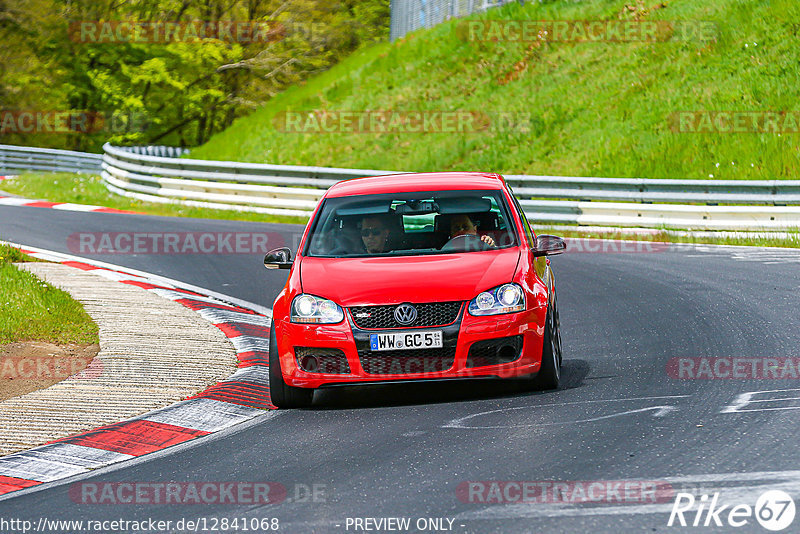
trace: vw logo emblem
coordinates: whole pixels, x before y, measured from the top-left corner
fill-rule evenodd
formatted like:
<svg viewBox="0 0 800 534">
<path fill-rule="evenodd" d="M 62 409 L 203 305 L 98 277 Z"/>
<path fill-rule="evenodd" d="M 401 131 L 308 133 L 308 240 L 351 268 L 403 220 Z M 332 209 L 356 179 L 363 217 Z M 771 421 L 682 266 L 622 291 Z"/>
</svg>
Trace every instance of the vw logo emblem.
<svg viewBox="0 0 800 534">
<path fill-rule="evenodd" d="M 394 314 L 395 319 L 399 324 L 404 325 L 408 325 L 414 322 L 417 318 L 417 311 L 415 307 L 410 304 L 401 304 L 395 309 Z"/>
</svg>

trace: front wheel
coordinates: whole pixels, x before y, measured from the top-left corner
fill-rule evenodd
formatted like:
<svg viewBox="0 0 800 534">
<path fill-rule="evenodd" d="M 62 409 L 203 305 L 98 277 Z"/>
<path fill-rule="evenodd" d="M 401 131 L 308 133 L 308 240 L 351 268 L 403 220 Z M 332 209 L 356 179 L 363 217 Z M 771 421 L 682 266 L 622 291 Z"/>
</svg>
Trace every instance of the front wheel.
<svg viewBox="0 0 800 534">
<path fill-rule="evenodd" d="M 543 340 L 542 359 L 540 370 L 531 380 L 531 385 L 533 389 L 542 390 L 547 390 L 558 389 L 560 382 L 562 357 L 560 327 L 560 323 L 557 306 L 557 302 L 555 296 L 548 310 Z"/>
<path fill-rule="evenodd" d="M 274 323 L 270 327 L 269 356 L 269 380 L 271 401 L 277 408 L 297 408 L 306 407 L 312 404 L 314 389 L 309 388 L 300 388 L 287 385 L 284 380 L 280 364 L 280 360 L 278 354 L 276 337 Z"/>
</svg>

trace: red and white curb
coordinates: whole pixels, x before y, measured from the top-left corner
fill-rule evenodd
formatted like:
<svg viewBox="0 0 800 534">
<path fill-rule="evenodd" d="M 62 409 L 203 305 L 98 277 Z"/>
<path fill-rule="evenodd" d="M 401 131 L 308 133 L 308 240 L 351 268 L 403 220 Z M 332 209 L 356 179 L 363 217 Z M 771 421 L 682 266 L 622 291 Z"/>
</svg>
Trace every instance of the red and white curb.
<svg viewBox="0 0 800 534">
<path fill-rule="evenodd" d="M 223 381 L 190 398 L 134 418 L 54 441 L 39 447 L 0 458 L 0 495 L 77 475 L 147 454 L 214 433 L 253 418 L 275 408 L 270 402 L 268 374 L 268 346 L 271 310 L 254 304 L 166 278 L 134 270 L 23 245 L 14 245 L 30 256 L 59 263 L 94 273 L 105 278 L 140 287 L 181 304 L 195 311 L 222 331 L 235 346 L 239 363 L 239 370 Z"/>
<path fill-rule="evenodd" d="M 13 196 L 3 196 L 7 194 L 0 190 L 0 206 L 16 206 L 40 208 L 48 208 L 66 211 L 87 212 L 124 214 L 138 214 L 137 212 L 122 210 L 100 206 L 48 201 L 30 199 Z M 0 176 L 0 181 L 14 177 L 12 176 Z"/>
</svg>

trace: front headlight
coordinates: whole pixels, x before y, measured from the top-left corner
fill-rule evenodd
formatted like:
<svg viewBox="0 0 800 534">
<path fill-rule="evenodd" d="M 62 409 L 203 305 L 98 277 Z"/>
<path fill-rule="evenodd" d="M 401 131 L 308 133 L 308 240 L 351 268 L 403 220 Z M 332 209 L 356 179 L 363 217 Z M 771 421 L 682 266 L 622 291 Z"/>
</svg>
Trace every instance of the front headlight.
<svg viewBox="0 0 800 534">
<path fill-rule="evenodd" d="M 294 298 L 291 308 L 291 322 L 298 323 L 331 324 L 341 322 L 344 318 L 344 313 L 341 307 L 333 301 L 307 294 L 301 294 Z"/>
<path fill-rule="evenodd" d="M 525 310 L 525 305 L 524 292 L 520 286 L 511 282 L 481 293 L 474 299 L 469 304 L 468 310 L 471 315 L 478 316 L 505 314 Z"/>
</svg>

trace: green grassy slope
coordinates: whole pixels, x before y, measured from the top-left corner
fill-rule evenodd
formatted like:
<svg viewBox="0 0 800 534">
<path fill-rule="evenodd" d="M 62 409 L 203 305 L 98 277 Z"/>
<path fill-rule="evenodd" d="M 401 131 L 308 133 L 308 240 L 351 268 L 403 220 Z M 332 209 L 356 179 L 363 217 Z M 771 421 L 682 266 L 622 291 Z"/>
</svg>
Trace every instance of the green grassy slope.
<svg viewBox="0 0 800 534">
<path fill-rule="evenodd" d="M 671 130 L 670 116 L 679 111 L 725 110 L 734 111 L 800 111 L 800 47 L 796 46 L 800 32 L 800 4 L 794 0 L 755 2 L 748 0 L 670 0 L 664 3 L 648 0 L 634 11 L 625 7 L 635 0 L 511 4 L 485 13 L 476 18 L 546 20 L 590 20 L 638 17 L 643 20 L 713 21 L 717 29 L 717 40 L 649 43 L 547 43 L 473 42 L 460 38 L 458 28 L 464 18 L 413 34 L 406 39 L 361 50 L 326 73 L 284 93 L 192 152 L 192 157 L 242 161 L 416 171 L 447 170 L 479 170 L 511 173 L 654 178 L 797 179 L 800 172 L 800 134 L 754 133 L 679 133 Z M 497 131 L 462 133 L 284 133 L 275 129 L 275 118 L 285 111 L 317 110 L 380 111 L 459 110 L 509 114 L 521 121 L 530 113 L 529 131 Z"/>
</svg>

